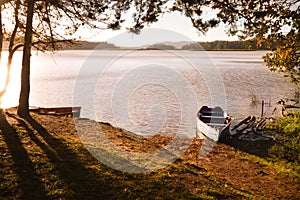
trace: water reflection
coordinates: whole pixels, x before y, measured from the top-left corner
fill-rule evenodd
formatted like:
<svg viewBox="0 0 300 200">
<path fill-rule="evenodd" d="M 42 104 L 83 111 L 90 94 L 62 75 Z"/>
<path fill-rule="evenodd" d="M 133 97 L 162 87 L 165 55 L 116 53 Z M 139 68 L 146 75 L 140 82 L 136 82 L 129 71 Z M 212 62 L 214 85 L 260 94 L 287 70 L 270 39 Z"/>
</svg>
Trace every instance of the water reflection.
<svg viewBox="0 0 300 200">
<path fill-rule="evenodd" d="M 261 58 L 265 52 L 208 52 L 210 57 L 217 67 L 222 77 L 226 94 L 226 111 L 236 119 L 241 119 L 246 116 L 251 115 L 260 115 L 260 103 L 256 105 L 251 105 L 251 98 L 256 94 L 258 101 L 264 100 L 271 105 L 265 110 L 270 114 L 274 106 L 278 100 L 292 95 L 295 89 L 288 79 L 283 79 L 278 73 L 270 73 L 266 68 Z M 45 54 L 41 53 L 37 55 L 33 52 L 31 66 L 31 85 L 30 106 L 73 106 L 73 100 L 74 86 L 77 79 L 88 79 L 94 75 L 88 72 L 78 77 L 78 73 L 84 62 L 92 51 L 64 51 L 53 55 L 50 53 Z M 0 103 L 0 107 L 8 107 L 17 106 L 20 88 L 21 52 L 16 52 L 12 66 L 11 80 L 6 92 Z M 204 80 L 195 77 L 193 72 L 188 70 L 184 70 L 178 60 L 169 57 L 166 58 L 171 66 L 176 66 L 187 79 L 195 91 L 199 99 L 198 105 L 201 105 L 210 100 L 207 96 L 208 89 Z M 104 89 L 102 93 L 97 95 L 98 106 L 94 109 L 101 111 L 101 121 L 106 121 L 107 108 L 103 102 L 109 93 L 108 89 L 114 84 L 113 80 L 117 79 L 121 72 L 121 67 L 115 70 L 110 72 L 107 82 L 100 86 Z M 135 109 L 130 110 L 130 114 L 139 116 L 139 121 L 134 122 L 142 126 L 146 125 L 149 120 L 149 113 L 143 112 L 136 107 L 143 106 L 148 106 L 144 99 L 128 104 Z M 124 60 L 129 66 L 131 62 L 143 61 L 143 59 L 159 59 L 160 54 L 145 51 L 139 55 L 133 55 Z M 0 89 L 2 89 L 6 78 L 6 74 L 7 52 L 3 52 L 3 56 L 0 67 Z M 110 59 L 121 52 L 116 51 L 101 51 L 94 60 L 103 59 Z M 186 51 L 179 53 L 191 60 L 199 58 L 199 53 Z M 141 92 L 134 95 L 134 99 L 142 99 L 147 94 L 141 90 Z M 176 110 L 176 106 L 169 102 L 170 109 Z M 170 115 L 168 110 L 161 114 Z M 209 71 L 209 65 L 204 67 Z M 203 64 L 199 59 L 199 66 Z"/>
</svg>

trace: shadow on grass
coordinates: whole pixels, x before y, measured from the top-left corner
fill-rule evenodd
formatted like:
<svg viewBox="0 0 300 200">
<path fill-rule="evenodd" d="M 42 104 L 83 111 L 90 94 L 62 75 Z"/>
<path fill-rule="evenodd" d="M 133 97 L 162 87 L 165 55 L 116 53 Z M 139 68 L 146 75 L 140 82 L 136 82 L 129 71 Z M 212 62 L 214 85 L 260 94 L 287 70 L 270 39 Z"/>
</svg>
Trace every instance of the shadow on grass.
<svg viewBox="0 0 300 200">
<path fill-rule="evenodd" d="M 8 189 L 5 194 L 1 191 L 0 198 L 39 199 L 150 199 L 197 199 L 217 197 L 227 198 L 232 197 L 240 198 L 242 195 L 232 187 L 224 188 L 224 181 L 217 179 L 215 180 L 203 169 L 182 163 L 175 163 L 163 169 L 153 172 L 138 174 L 126 173 L 111 169 L 102 164 L 91 156 L 83 147 L 81 143 L 77 141 L 70 141 L 66 138 L 57 136 L 49 132 L 37 121 L 30 116 L 25 119 L 19 118 L 16 114 L 9 112 L 4 113 L 0 111 L 0 132 L 3 136 L 4 140 L 13 159 L 13 168 L 16 174 L 19 178 L 19 185 L 15 187 L 13 192 Z M 22 190 L 23 195 L 19 197 L 15 195 L 15 190 Z"/>
<path fill-rule="evenodd" d="M 230 138 L 228 137 L 223 139 L 220 142 L 228 145 L 247 153 L 258 156 L 262 158 L 264 158 L 268 156 L 269 154 L 269 149 L 275 144 L 274 140 L 271 139 L 267 140 L 258 140 L 254 141 L 246 140 L 242 140 L 237 136 L 235 136 Z"/>
<path fill-rule="evenodd" d="M 76 153 L 71 150 L 63 141 L 54 137 L 41 125 L 37 121 L 30 116 L 25 119 L 19 118 L 16 114 L 4 113 L 1 110 L 0 115 L 0 129 L 4 137 L 4 141 L 6 144 L 13 159 L 15 172 L 19 179 L 19 186 L 22 191 L 21 199 L 40 199 L 59 198 L 61 197 L 75 199 L 99 199 L 108 198 L 119 189 L 113 186 L 106 183 L 94 174 L 93 171 L 86 168 Z M 42 154 L 45 154 L 48 160 L 44 161 L 41 164 L 40 151 L 35 155 L 31 155 L 26 149 L 20 138 L 18 131 L 7 122 L 6 116 L 18 121 L 18 125 L 23 129 L 29 138 L 33 142 L 43 151 Z M 50 166 L 45 166 L 47 161 L 51 163 L 50 174 L 45 175 L 40 173 L 49 173 L 49 171 L 42 169 Z M 92 160 L 93 163 L 88 164 L 100 165 L 102 169 L 106 167 L 91 158 L 87 158 Z M 55 183 L 49 183 L 52 181 L 60 181 L 56 186 Z M 87 157 L 91 157 L 87 152 L 83 152 Z M 10 198 L 12 194 L 7 193 L 7 198 Z M 35 163 L 31 161 L 35 159 L 39 161 Z M 53 184 L 50 189 L 48 184 Z M 56 177 L 51 180 L 50 176 Z M 2 198 L 6 194 L 1 194 Z M 44 183 L 47 178 L 48 182 Z M 40 180 L 44 178 L 43 182 Z M 43 177 L 48 175 L 48 177 Z"/>
<path fill-rule="evenodd" d="M 68 189 L 68 193 L 64 194 L 65 197 L 81 199 L 109 198 L 112 191 L 117 190 L 112 186 L 108 185 L 96 178 L 94 173 L 90 170 L 85 167 L 80 159 L 77 154 L 70 149 L 63 141 L 52 136 L 43 126 L 39 124 L 36 120 L 29 116 L 25 120 L 17 119 L 26 129 L 31 140 L 35 142 L 44 152 L 47 156 L 50 162 L 54 164 L 54 171 L 59 178 L 66 184 Z M 28 125 L 30 125 L 43 139 L 47 143 L 45 144 L 38 139 L 33 131 L 32 132 Z M 92 164 L 97 165 L 103 165 L 95 160 Z M 86 157 L 91 157 L 87 151 L 84 151 Z"/>
<path fill-rule="evenodd" d="M 8 122 L 2 110 L 0 110 L 0 129 L 4 137 L 4 141 L 7 145 L 7 147 L 12 157 L 15 166 L 14 169 L 19 179 L 18 182 L 20 183 L 19 186 L 21 190 L 20 199 L 28 199 L 32 198 L 35 199 L 40 198 L 42 199 L 46 197 L 43 186 L 37 175 L 35 171 L 34 165 L 27 153 L 21 142 L 17 132 Z M 10 193 L 6 195 L 11 195 Z M 11 196 L 6 196 L 9 198 Z"/>
</svg>

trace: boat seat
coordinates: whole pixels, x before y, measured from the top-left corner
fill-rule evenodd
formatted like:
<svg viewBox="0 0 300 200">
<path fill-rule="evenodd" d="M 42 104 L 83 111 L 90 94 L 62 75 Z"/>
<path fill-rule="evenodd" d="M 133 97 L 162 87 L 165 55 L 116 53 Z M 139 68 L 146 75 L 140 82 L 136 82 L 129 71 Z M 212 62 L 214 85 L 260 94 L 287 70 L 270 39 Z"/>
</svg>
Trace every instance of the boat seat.
<svg viewBox="0 0 300 200">
<path fill-rule="evenodd" d="M 204 107 L 204 109 L 201 109 L 201 114 L 203 115 L 212 116 L 210 115 L 215 116 L 223 116 L 224 114 L 223 115 L 223 110 L 220 108 L 219 107 L 213 108 Z"/>
<path fill-rule="evenodd" d="M 223 117 L 225 116 L 211 116 L 213 117 L 207 116 L 203 116 L 201 115 L 199 119 L 205 123 L 226 123 L 226 118 Z"/>
<path fill-rule="evenodd" d="M 215 127 L 221 127 L 226 126 L 226 124 L 220 123 L 207 123 L 207 125 Z"/>
</svg>

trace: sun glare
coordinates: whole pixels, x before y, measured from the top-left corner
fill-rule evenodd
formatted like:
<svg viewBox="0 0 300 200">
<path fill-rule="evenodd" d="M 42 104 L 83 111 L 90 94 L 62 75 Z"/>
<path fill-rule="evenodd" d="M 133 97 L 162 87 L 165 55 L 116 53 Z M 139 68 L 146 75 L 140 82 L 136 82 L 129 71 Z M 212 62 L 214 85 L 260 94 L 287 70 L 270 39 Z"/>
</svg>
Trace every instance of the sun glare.
<svg viewBox="0 0 300 200">
<path fill-rule="evenodd" d="M 8 71 L 7 66 L 7 52 L 3 52 L 2 58 L 0 64 L 0 93 L 5 92 L 3 95 L 0 100 L 0 108 L 7 108 L 17 106 L 18 102 L 18 98 L 20 90 L 20 68 L 21 64 L 20 57 L 20 52 L 17 52 L 14 57 L 14 60 L 11 67 L 10 71 Z M 8 77 L 9 79 L 8 85 L 7 83 L 6 85 L 7 79 Z"/>
</svg>

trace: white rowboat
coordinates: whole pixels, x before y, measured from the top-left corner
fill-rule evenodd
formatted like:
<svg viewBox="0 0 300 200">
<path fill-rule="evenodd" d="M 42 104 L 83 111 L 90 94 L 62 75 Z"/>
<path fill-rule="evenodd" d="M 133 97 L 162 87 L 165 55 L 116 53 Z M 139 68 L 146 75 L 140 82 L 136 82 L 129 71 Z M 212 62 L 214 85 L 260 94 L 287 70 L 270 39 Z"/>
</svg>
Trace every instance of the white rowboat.
<svg viewBox="0 0 300 200">
<path fill-rule="evenodd" d="M 223 138 L 227 136 L 229 133 L 229 127 L 231 123 L 232 119 L 221 107 L 210 108 L 206 106 L 203 106 L 199 111 L 197 114 L 197 130 L 196 137 L 203 139 L 206 137 L 214 141 L 218 141 Z"/>
</svg>

